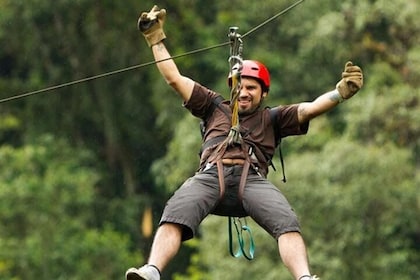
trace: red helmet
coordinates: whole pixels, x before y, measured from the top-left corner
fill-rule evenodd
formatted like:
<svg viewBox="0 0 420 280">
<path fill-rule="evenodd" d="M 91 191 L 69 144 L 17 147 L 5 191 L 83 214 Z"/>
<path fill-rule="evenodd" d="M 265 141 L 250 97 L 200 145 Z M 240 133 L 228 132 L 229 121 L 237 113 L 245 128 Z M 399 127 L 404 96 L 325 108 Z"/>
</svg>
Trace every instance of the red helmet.
<svg viewBox="0 0 420 280">
<path fill-rule="evenodd" d="M 251 77 L 256 79 L 260 82 L 263 87 L 263 90 L 268 92 L 270 85 L 270 77 L 269 72 L 265 65 L 258 61 L 252 60 L 244 60 L 242 63 L 242 69 L 241 76 L 244 77 Z M 228 80 L 229 86 L 231 85 L 231 74 L 230 72 Z M 236 66 L 233 66 L 232 70 L 237 70 L 238 64 L 234 65 Z"/>
</svg>

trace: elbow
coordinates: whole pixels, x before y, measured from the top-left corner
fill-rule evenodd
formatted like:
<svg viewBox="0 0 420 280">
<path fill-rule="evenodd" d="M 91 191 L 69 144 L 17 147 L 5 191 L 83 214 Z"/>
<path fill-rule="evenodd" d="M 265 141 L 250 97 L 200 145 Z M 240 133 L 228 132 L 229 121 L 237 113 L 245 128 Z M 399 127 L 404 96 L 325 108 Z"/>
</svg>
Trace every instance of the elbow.
<svg viewBox="0 0 420 280">
<path fill-rule="evenodd" d="M 177 88 L 177 84 L 178 84 L 176 80 L 170 79 L 165 79 L 166 83 L 173 88 Z"/>
<path fill-rule="evenodd" d="M 180 93 L 183 92 L 188 92 L 192 91 L 192 83 L 190 83 L 191 80 L 181 75 L 176 75 L 169 77 L 165 78 L 167 84 L 171 87 L 176 91 Z"/>
<path fill-rule="evenodd" d="M 164 77 L 167 84 L 173 88 L 177 88 L 179 84 L 182 79 L 181 80 L 181 76 L 173 75 L 169 75 Z"/>
<path fill-rule="evenodd" d="M 314 118 L 318 116 L 318 113 L 311 109 L 308 105 L 310 103 L 303 103 L 299 105 L 298 112 L 298 117 L 299 123 L 304 123 L 309 121 Z"/>
<path fill-rule="evenodd" d="M 173 89 L 177 92 L 179 92 L 181 87 L 180 88 L 180 84 L 178 80 L 166 80 L 166 83 Z"/>
<path fill-rule="evenodd" d="M 300 114 L 298 120 L 299 118 L 299 123 L 301 124 L 309 122 L 309 121 L 318 116 L 319 115 L 313 114 Z"/>
</svg>

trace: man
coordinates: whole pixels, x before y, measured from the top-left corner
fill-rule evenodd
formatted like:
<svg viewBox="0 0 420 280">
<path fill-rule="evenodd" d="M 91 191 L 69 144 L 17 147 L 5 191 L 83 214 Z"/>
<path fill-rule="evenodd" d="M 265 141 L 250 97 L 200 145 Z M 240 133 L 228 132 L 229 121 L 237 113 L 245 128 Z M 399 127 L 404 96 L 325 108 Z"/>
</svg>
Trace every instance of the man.
<svg viewBox="0 0 420 280">
<path fill-rule="evenodd" d="M 341 80 L 334 90 L 323 94 L 311 102 L 275 107 L 275 117 L 273 123 L 269 110 L 261 106 L 263 99 L 268 95 L 270 83 L 269 73 L 266 67 L 258 61 L 243 60 L 238 105 L 240 129 L 240 142 L 232 144 L 226 141 L 232 128 L 231 122 L 232 112 L 230 101 L 215 102 L 220 95 L 181 75 L 162 41 L 166 38 L 163 28 L 166 12 L 155 5 L 149 13 L 142 13 L 139 20 L 139 27 L 152 51 L 159 70 L 164 79 L 182 98 L 185 106 L 193 115 L 206 121 L 206 129 L 203 135 L 205 144 L 201 152 L 200 170 L 179 188 L 167 203 L 155 236 L 147 264 L 139 268 L 130 268 L 126 273 L 126 280 L 160 280 L 160 272 L 177 253 L 182 242 L 193 237 L 201 221 L 210 213 L 229 216 L 250 216 L 277 240 L 280 257 L 295 279 L 302 280 L 319 279 L 310 273 L 305 245 L 300 233 L 298 220 L 290 205 L 279 189 L 266 179 L 269 162 L 274 152 L 276 144 L 273 126 L 279 127 L 278 137 L 305 134 L 311 119 L 328 111 L 344 100 L 352 97 L 363 86 L 363 77 L 361 69 L 350 62 L 346 64 Z M 232 84 L 232 76 L 228 80 Z"/>
</svg>

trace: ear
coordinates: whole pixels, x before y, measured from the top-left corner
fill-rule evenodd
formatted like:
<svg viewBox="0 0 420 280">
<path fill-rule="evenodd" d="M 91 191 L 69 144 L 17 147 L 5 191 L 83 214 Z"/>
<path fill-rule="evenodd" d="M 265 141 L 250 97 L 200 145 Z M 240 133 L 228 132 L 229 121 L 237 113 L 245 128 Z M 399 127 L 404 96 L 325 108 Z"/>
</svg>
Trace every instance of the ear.
<svg viewBox="0 0 420 280">
<path fill-rule="evenodd" d="M 262 94 L 262 97 L 265 98 L 268 94 L 267 90 L 266 92 L 265 90 Z"/>
</svg>

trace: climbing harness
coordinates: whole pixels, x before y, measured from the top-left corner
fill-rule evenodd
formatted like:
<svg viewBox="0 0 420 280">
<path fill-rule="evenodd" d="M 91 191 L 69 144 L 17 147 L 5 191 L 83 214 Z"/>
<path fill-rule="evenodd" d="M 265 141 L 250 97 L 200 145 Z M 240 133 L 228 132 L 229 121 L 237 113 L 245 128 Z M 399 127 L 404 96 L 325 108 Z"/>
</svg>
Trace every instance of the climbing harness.
<svg viewBox="0 0 420 280">
<path fill-rule="evenodd" d="M 211 46 L 198 49 L 181 54 L 172 56 L 168 58 L 157 61 L 153 61 L 124 68 L 108 72 L 101 74 L 80 79 L 65 83 L 60 84 L 37 90 L 31 91 L 1 99 L 0 98 L 0 103 L 3 103 L 19 99 L 28 97 L 34 95 L 51 91 L 74 85 L 81 83 L 87 82 L 106 77 L 141 68 L 162 62 L 167 60 L 174 59 L 196 54 L 210 50 L 226 46 L 232 43 L 230 42 L 226 42 Z M 285 14 L 300 4 L 304 2 L 304 0 L 298 0 L 291 5 L 281 11 L 265 21 L 250 30 L 241 37 L 244 38 L 272 21 Z"/>
<path fill-rule="evenodd" d="M 247 149 L 245 148 L 245 144 L 240 133 L 238 99 L 241 87 L 241 71 L 242 59 L 241 55 L 242 51 L 242 42 L 240 34 L 237 33 L 238 27 L 231 27 L 228 35 L 230 39 L 230 44 L 231 46 L 229 62 L 232 65 L 237 65 L 237 67 L 231 67 L 231 74 L 232 78 L 231 89 L 231 97 L 230 104 L 232 113 L 231 120 L 231 127 L 228 135 L 217 147 L 213 153 L 214 156 L 207 160 L 216 164 L 218 172 L 220 193 L 220 198 L 223 198 L 225 190 L 225 184 L 224 179 L 222 158 L 229 146 L 241 146 L 241 150 L 247 152 L 244 152 L 245 159 L 239 185 L 239 199 L 242 200 L 242 196 L 248 173 L 251 163 Z"/>
<path fill-rule="evenodd" d="M 239 190 L 238 197 L 241 202 L 243 198 L 243 194 L 249 169 L 251 164 L 250 156 L 248 152 L 245 148 L 243 139 L 240 132 L 239 111 L 238 99 L 241 89 L 241 75 L 243 63 L 242 54 L 243 48 L 243 44 L 241 36 L 238 32 L 238 27 L 230 27 L 228 36 L 230 40 L 230 55 L 229 60 L 231 83 L 230 100 L 230 104 L 232 112 L 231 123 L 231 127 L 228 135 L 224 141 L 218 147 L 224 147 L 224 150 L 220 150 L 216 149 L 216 153 L 220 152 L 220 158 L 224 153 L 228 146 L 240 145 L 245 155 L 245 160 L 242 168 L 242 172 L 239 184 Z M 251 230 L 246 223 L 242 224 L 240 217 L 228 217 L 229 245 L 229 250 L 231 255 L 237 258 L 243 256 L 249 260 L 253 260 L 255 247 Z M 217 162 L 220 189 L 224 194 L 224 179 L 223 168 L 221 158 Z M 237 236 L 239 248 L 235 254 L 233 248 L 232 223 L 234 224 Z M 249 254 L 245 251 L 246 243 L 243 234 L 244 232 L 248 234 L 250 244 L 249 245 Z"/>
<path fill-rule="evenodd" d="M 242 55 L 243 47 L 243 42 L 241 36 L 238 32 L 238 27 L 231 27 L 229 32 L 230 46 L 230 54 L 229 61 L 231 82 L 230 101 L 230 105 L 232 109 L 231 129 L 225 141 L 227 141 L 227 145 L 239 145 L 243 146 L 243 140 L 240 133 L 239 110 L 238 100 L 241 88 L 241 75 L 243 63 Z M 229 217 L 228 220 L 229 228 L 228 226 L 229 234 L 229 248 L 231 256 L 238 258 L 243 256 L 248 260 L 252 260 L 254 257 L 254 252 L 255 248 L 251 230 L 246 223 L 242 225 L 240 218 L 234 217 Z M 250 160 L 248 155 L 244 163 L 239 186 L 239 198 L 242 202 L 242 197 L 250 165 Z M 238 251 L 234 253 L 233 249 L 232 222 L 235 226 L 239 247 Z M 249 241 L 249 254 L 246 253 L 245 249 L 246 245 L 243 235 L 244 232 L 248 233 Z M 219 178 L 219 181 L 225 177 Z M 219 163 L 218 168 L 221 167 Z M 241 225 L 238 227 L 238 223 Z"/>
</svg>

